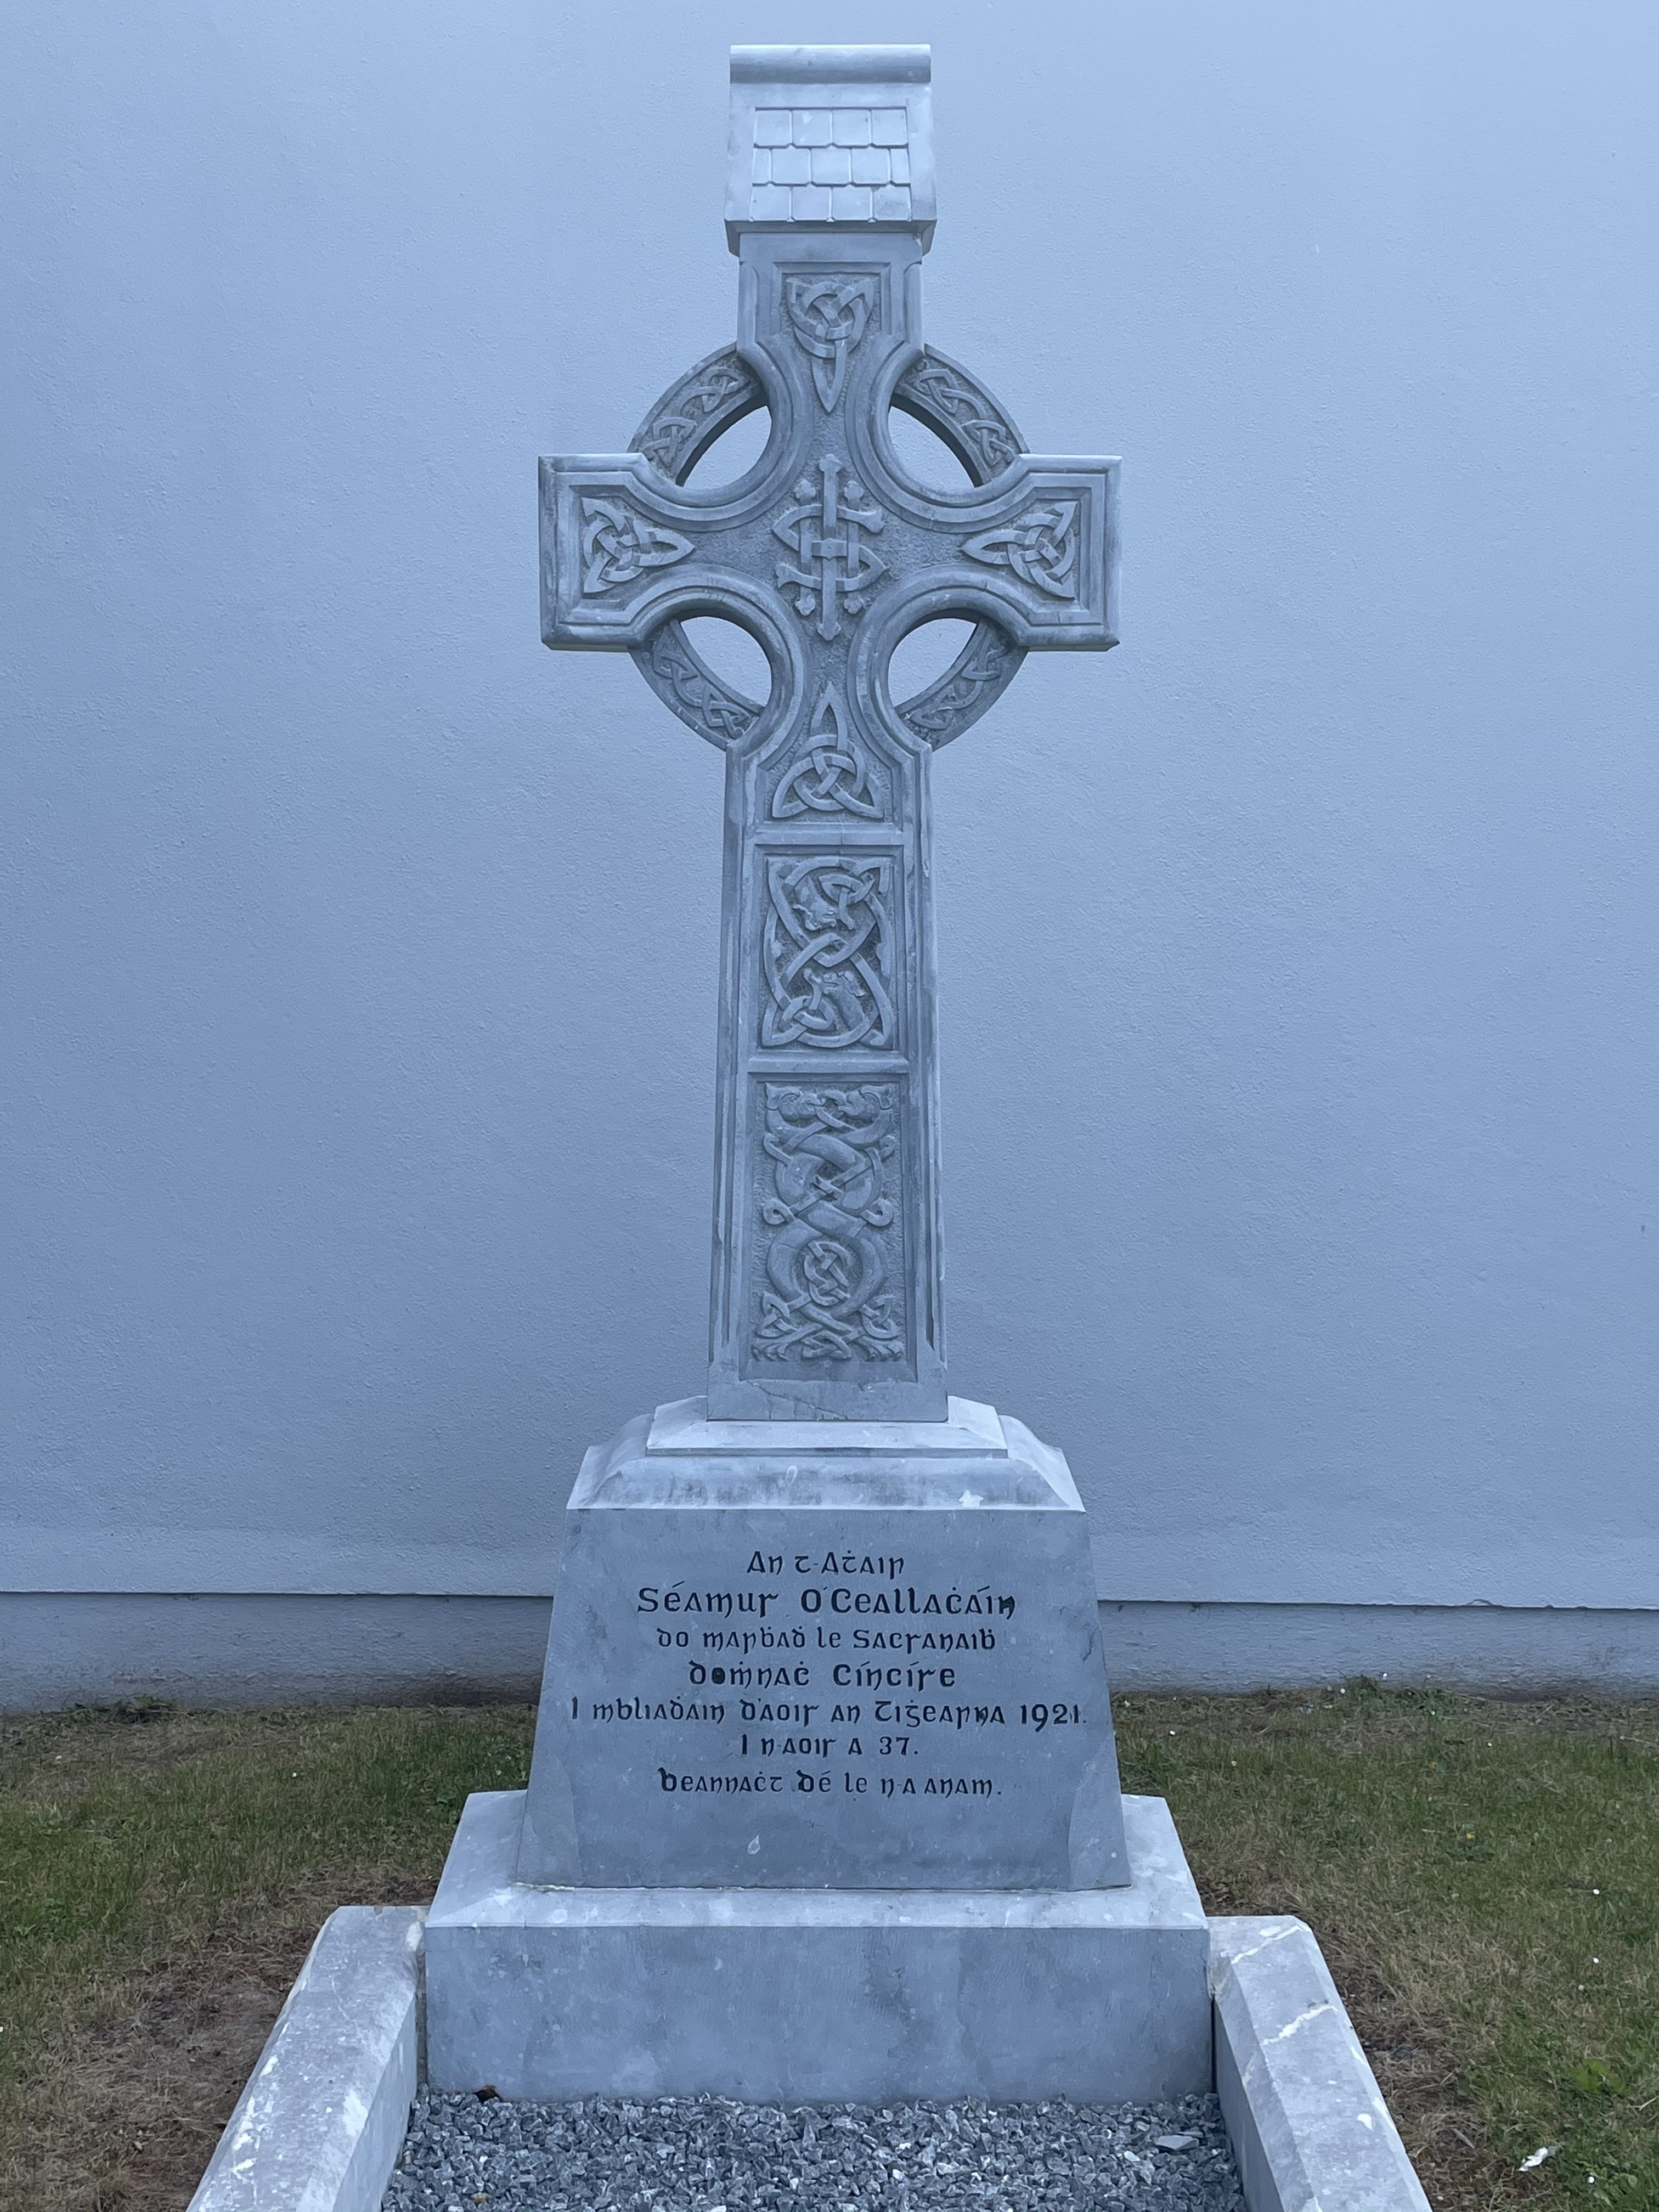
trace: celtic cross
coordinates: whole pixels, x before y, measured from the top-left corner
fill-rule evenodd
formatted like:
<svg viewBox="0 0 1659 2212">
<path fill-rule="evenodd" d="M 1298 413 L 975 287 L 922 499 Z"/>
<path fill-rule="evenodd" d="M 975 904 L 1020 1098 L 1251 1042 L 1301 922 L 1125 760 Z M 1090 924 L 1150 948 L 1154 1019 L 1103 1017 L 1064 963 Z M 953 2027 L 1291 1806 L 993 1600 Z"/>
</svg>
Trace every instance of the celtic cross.
<svg viewBox="0 0 1659 2212">
<path fill-rule="evenodd" d="M 693 368 L 653 408 L 627 455 L 542 462 L 543 635 L 550 647 L 626 650 L 672 712 L 726 753 L 726 783 L 709 1419 L 945 1419 L 928 803 L 931 756 L 994 702 L 1030 649 L 1103 649 L 1115 643 L 1115 461 L 1030 455 L 1006 412 L 970 374 L 921 342 L 921 265 L 933 229 L 929 55 L 927 48 L 734 48 L 726 230 L 740 270 L 739 341 Z M 975 625 L 954 665 L 920 696 L 896 706 L 888 685 L 894 648 L 921 623 L 948 616 Z M 764 702 L 740 696 L 696 653 L 683 624 L 709 615 L 738 623 L 761 645 L 771 674 Z M 763 407 L 771 422 L 762 458 L 734 483 L 707 490 L 687 481 L 701 456 L 735 422 Z M 937 434 L 970 479 L 958 490 L 922 486 L 899 460 L 888 427 L 896 406 Z"/>
</svg>

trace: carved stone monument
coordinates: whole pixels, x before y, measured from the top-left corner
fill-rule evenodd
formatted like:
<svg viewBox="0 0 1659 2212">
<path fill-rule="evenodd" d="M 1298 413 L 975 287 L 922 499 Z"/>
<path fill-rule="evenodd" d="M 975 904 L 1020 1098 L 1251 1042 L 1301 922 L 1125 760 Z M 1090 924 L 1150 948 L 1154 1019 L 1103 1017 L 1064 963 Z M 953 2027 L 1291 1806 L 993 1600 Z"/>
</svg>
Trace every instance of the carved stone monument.
<svg viewBox="0 0 1659 2212">
<path fill-rule="evenodd" d="M 652 410 L 626 457 L 545 460 L 542 477 L 544 640 L 554 648 L 627 649 L 665 703 L 727 757 L 709 1419 L 939 1421 L 946 1418 L 929 837 L 931 757 L 988 710 L 1031 649 L 1104 649 L 1114 644 L 1115 461 L 1030 456 L 1006 413 L 969 374 L 921 344 L 921 266 L 934 231 L 929 64 L 925 49 L 736 49 L 726 228 L 739 264 L 739 341 L 690 371 Z M 689 616 L 722 616 L 749 631 L 767 654 L 773 685 L 764 703 L 738 697 L 695 654 L 682 625 Z M 917 625 L 944 616 L 976 624 L 956 664 L 923 695 L 896 708 L 888 688 L 893 649 Z M 915 482 L 895 453 L 887 419 L 896 406 L 928 426 L 958 457 L 974 488 L 945 492 Z M 735 422 L 764 406 L 772 428 L 762 459 L 739 482 L 708 491 L 686 483 L 700 456 Z"/>
<path fill-rule="evenodd" d="M 988 709 L 1030 651 L 1114 644 L 1115 462 L 1030 455 L 1006 412 L 969 373 L 921 343 L 920 276 L 934 225 L 928 52 L 897 47 L 734 49 L 726 227 L 739 266 L 739 338 L 672 387 L 623 455 L 547 460 L 541 473 L 544 637 L 556 648 L 625 650 L 672 712 L 726 753 L 726 793 L 710 1365 L 706 1397 L 659 1407 L 586 1456 L 571 1498 L 528 1793 L 471 1800 L 427 1929 L 428 2060 L 434 2085 L 526 2096 L 710 2090 L 745 2096 L 1178 2095 L 1210 2081 L 1206 1928 L 1164 1808 L 1121 1796 L 1085 1519 L 1063 1457 L 990 1407 L 946 1395 L 928 819 L 932 754 Z M 766 701 L 739 696 L 696 655 L 684 624 L 709 614 L 739 623 L 763 647 L 772 680 Z M 956 663 L 920 696 L 895 704 L 888 672 L 906 634 L 943 615 L 975 625 Z M 925 422 L 962 461 L 969 485 L 945 491 L 915 481 L 889 434 L 895 407 Z M 689 477 L 726 428 L 760 407 L 771 419 L 763 456 L 738 482 L 707 490 Z"/>
</svg>

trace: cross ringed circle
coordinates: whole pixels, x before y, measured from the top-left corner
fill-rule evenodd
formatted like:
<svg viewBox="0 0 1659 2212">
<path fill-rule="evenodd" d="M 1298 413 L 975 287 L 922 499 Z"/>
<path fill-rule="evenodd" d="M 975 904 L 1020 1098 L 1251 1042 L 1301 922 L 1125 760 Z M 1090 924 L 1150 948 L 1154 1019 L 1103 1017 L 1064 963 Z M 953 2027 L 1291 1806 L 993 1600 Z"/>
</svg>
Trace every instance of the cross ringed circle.
<svg viewBox="0 0 1659 2212">
<path fill-rule="evenodd" d="M 727 430 L 766 404 L 763 386 L 734 345 L 710 355 L 667 390 L 648 415 L 629 446 L 675 484 L 683 486 L 702 456 Z M 934 434 L 952 452 L 976 487 L 986 483 L 1024 446 L 1005 411 L 967 371 L 929 347 L 898 384 L 892 403 Z M 766 702 L 753 701 L 725 683 L 696 651 L 680 618 L 671 617 L 631 655 L 645 680 L 675 714 L 704 738 L 721 748 L 739 741 L 765 711 Z M 937 748 L 964 732 L 999 699 L 1023 662 L 1024 653 L 994 623 L 981 618 L 952 664 L 931 684 L 895 710 L 914 735 Z"/>
</svg>

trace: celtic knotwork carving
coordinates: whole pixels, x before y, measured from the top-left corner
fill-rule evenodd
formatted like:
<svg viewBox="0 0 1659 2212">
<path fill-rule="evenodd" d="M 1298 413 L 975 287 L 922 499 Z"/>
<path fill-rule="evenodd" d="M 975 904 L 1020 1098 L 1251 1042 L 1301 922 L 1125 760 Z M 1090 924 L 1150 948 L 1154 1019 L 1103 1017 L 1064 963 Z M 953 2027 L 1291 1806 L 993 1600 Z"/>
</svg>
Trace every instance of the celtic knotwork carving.
<svg viewBox="0 0 1659 2212">
<path fill-rule="evenodd" d="M 862 341 L 876 308 L 876 281 L 874 277 L 816 274 L 786 276 L 782 294 L 788 322 L 797 340 L 810 357 L 812 378 L 820 404 L 826 412 L 832 412 L 842 397 L 849 356 Z"/>
<path fill-rule="evenodd" d="M 658 404 L 635 436 L 631 449 L 644 455 L 661 473 L 676 482 L 694 464 L 700 453 L 734 422 L 764 403 L 759 381 L 732 348 L 713 356 L 680 380 Z"/>
<path fill-rule="evenodd" d="M 894 393 L 895 403 L 922 419 L 957 451 L 976 481 L 984 481 L 1016 459 L 1024 449 L 1019 434 L 997 403 L 966 371 L 930 350 L 901 380 Z"/>
<path fill-rule="evenodd" d="M 655 632 L 647 650 L 646 672 L 660 696 L 692 727 L 717 744 L 726 745 L 744 735 L 757 720 L 761 708 L 727 689 L 690 649 L 680 624 L 672 621 Z"/>
<path fill-rule="evenodd" d="M 847 49 L 819 87 L 792 50 L 769 90 L 740 61 L 727 238 L 739 258 L 739 341 L 684 369 L 647 414 L 630 453 L 549 455 L 540 473 L 541 635 L 552 648 L 628 652 L 669 709 L 726 754 L 714 1248 L 708 1408 L 711 1419 L 939 1420 L 945 1413 L 929 755 L 983 715 L 1034 648 L 1102 649 L 1115 642 L 1116 462 L 1030 454 L 1006 412 L 972 372 L 923 344 L 921 271 L 933 227 L 928 141 L 906 57 L 903 88 L 861 75 L 893 62 Z M 757 410 L 771 427 L 759 459 L 719 472 L 702 459 L 727 429 Z M 767 664 L 751 684 L 704 638 L 717 618 L 743 629 Z M 905 641 L 927 623 L 955 625 L 958 642 L 907 683 Z M 946 475 L 908 467 L 911 416 L 954 455 Z M 672 962 L 679 951 L 672 916 L 656 949 Z"/>
<path fill-rule="evenodd" d="M 647 569 L 672 566 L 689 556 L 693 550 L 689 538 L 649 521 L 617 498 L 584 497 L 581 502 L 582 594 L 592 596 L 634 580 Z"/>
<path fill-rule="evenodd" d="M 903 1317 L 892 1310 L 896 1292 L 886 1288 L 889 1267 L 880 1232 L 891 1228 L 896 1211 L 885 1188 L 898 1144 L 894 1091 L 890 1085 L 822 1090 L 768 1084 L 763 1148 L 770 1166 L 771 1193 L 761 1199 L 761 1218 L 775 1232 L 768 1244 L 751 1350 L 759 1359 L 805 1363 L 901 1359 L 904 1354 Z"/>
<path fill-rule="evenodd" d="M 1074 599 L 1077 594 L 1079 506 L 1076 501 L 1045 500 L 1028 507 L 1011 524 L 979 533 L 966 541 L 962 550 L 969 557 L 989 565 L 1007 567 L 1022 580 L 1059 599 Z"/>
<path fill-rule="evenodd" d="M 1009 641 L 988 624 L 978 625 L 965 651 L 935 684 L 899 709 L 902 720 L 915 733 L 938 746 L 976 717 L 987 692 L 999 690 L 1018 666 L 1021 657 Z"/>
<path fill-rule="evenodd" d="M 781 776 L 773 793 L 770 811 L 774 819 L 793 819 L 809 811 L 823 814 L 848 813 L 865 819 L 879 819 L 883 811 L 878 787 L 864 750 L 848 732 L 841 696 L 833 684 L 824 686 L 806 732 L 805 746 Z"/>
<path fill-rule="evenodd" d="M 862 1044 L 872 1050 L 892 1048 L 896 1025 L 890 989 L 893 961 L 891 908 L 892 862 L 889 856 L 838 853 L 769 858 L 765 866 L 769 904 L 762 933 L 762 967 L 770 1001 L 763 1008 L 760 1042 L 766 1048 L 802 1044 L 831 1050 Z"/>
<path fill-rule="evenodd" d="M 804 475 L 795 485 L 795 503 L 772 524 L 773 535 L 796 553 L 796 563 L 779 562 L 775 572 L 779 586 L 793 590 L 797 611 L 804 617 L 817 612 L 817 635 L 828 643 L 841 635 L 840 611 L 860 614 L 866 605 L 868 588 L 886 570 L 887 563 L 862 543 L 861 532 L 880 532 L 886 518 L 837 456 L 828 455 L 819 461 L 820 484 Z"/>
</svg>

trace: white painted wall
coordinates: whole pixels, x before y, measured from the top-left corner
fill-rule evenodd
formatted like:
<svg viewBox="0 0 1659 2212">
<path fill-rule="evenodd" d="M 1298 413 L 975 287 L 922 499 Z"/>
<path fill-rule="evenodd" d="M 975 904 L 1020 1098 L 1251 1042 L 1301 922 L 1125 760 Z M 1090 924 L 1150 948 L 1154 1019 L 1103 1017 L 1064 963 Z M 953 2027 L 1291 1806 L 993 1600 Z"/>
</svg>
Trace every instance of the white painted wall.
<svg viewBox="0 0 1659 2212">
<path fill-rule="evenodd" d="M 932 38 L 941 191 L 928 328 L 1001 393 L 1035 446 L 1126 456 L 1125 643 L 1110 657 L 1030 662 L 1006 702 L 939 763 L 939 875 L 952 1377 L 1065 1446 L 1095 1514 L 1103 1595 L 1213 1604 L 1644 1608 L 1659 1605 L 1656 1483 L 1656 639 L 1659 15 L 1640 0 L 1166 6 L 558 5 L 41 1 L 14 17 L 4 98 L 5 469 L 8 1207 L 0 1587 L 12 1591 L 545 1594 L 579 1450 L 645 1404 L 698 1389 L 704 1348 L 720 768 L 618 659 L 549 656 L 536 640 L 535 454 L 621 447 L 659 389 L 733 331 L 735 270 L 720 233 L 726 46 L 734 40 Z"/>
</svg>

